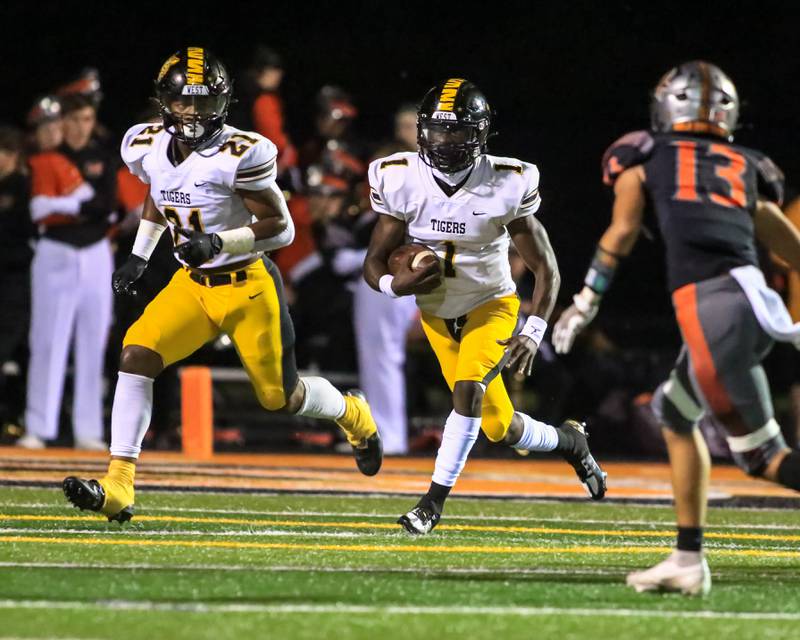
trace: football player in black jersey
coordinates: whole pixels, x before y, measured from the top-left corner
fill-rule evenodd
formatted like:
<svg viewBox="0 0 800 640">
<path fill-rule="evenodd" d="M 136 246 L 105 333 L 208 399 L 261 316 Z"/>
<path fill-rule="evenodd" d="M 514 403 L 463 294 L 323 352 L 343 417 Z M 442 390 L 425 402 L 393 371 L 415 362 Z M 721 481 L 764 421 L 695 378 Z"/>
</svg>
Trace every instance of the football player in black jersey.
<svg viewBox="0 0 800 640">
<path fill-rule="evenodd" d="M 603 159 L 604 182 L 615 189 L 611 223 L 598 245 L 582 289 L 554 327 L 554 343 L 558 352 L 568 353 L 577 334 L 591 322 L 621 260 L 630 253 L 641 229 L 646 197 L 651 200 L 665 244 L 669 286 L 684 345 L 669 379 L 654 393 L 653 408 L 662 424 L 671 464 L 678 530 L 676 549 L 667 559 L 649 570 L 629 574 L 627 582 L 638 591 L 668 589 L 690 594 L 708 593 L 711 576 L 701 550 L 710 464 L 708 450 L 696 423 L 708 411 L 726 427 L 728 444 L 738 465 L 748 473 L 800 491 L 800 451 L 788 449 L 775 420 L 767 379 L 760 363 L 775 340 L 793 341 L 800 349 L 800 324 L 793 325 L 779 296 L 767 287 L 757 262 L 756 239 L 800 271 L 800 235 L 779 210 L 783 192 L 782 172 L 764 154 L 732 143 L 740 103 L 733 83 L 720 69 L 706 62 L 692 61 L 669 71 L 656 86 L 651 103 L 652 130 L 629 133 L 610 146 Z"/>
</svg>

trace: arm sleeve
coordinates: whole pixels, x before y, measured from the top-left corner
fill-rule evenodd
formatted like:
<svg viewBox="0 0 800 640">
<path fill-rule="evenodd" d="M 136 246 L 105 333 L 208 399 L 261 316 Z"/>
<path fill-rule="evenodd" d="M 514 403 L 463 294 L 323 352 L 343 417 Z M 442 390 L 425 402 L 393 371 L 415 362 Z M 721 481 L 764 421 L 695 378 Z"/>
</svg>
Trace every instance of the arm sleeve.
<svg viewBox="0 0 800 640">
<path fill-rule="evenodd" d="M 603 181 L 607 186 L 613 186 L 617 178 L 627 169 L 644 163 L 649 157 L 656 142 L 648 131 L 635 131 L 624 135 L 612 144 L 605 152 L 602 159 Z"/>
<path fill-rule="evenodd" d="M 370 204 L 373 210 L 377 213 L 391 216 L 405 221 L 405 217 L 400 213 L 391 211 L 385 197 L 383 185 L 384 171 L 380 168 L 382 163 L 382 159 L 371 162 L 368 169 L 369 193 Z"/>
<path fill-rule="evenodd" d="M 758 195 L 780 206 L 783 204 L 785 192 L 784 179 L 784 175 L 780 168 L 767 156 L 762 156 L 757 159 Z"/>
<path fill-rule="evenodd" d="M 276 160 L 277 152 L 276 146 L 268 140 L 260 136 L 259 141 L 247 150 L 239 163 L 234 181 L 234 189 L 240 189 L 254 191 L 259 191 L 267 188 L 274 184 L 277 173 L 277 164 Z"/>
</svg>

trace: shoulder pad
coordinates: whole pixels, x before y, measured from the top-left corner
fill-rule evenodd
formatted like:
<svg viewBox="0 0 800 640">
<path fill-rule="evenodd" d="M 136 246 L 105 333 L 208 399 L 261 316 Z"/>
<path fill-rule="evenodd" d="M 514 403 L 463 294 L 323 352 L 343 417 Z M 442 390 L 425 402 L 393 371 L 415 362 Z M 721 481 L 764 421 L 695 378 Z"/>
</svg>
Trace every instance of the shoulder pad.
<svg viewBox="0 0 800 640">
<path fill-rule="evenodd" d="M 156 136 L 163 133 L 164 129 L 163 125 L 156 123 L 140 123 L 130 128 L 123 137 L 120 149 L 122 159 L 132 173 L 144 181 L 149 182 L 142 167 L 142 161 L 152 148 Z"/>
<path fill-rule="evenodd" d="M 611 145 L 605 152 L 602 159 L 603 181 L 608 186 L 613 185 L 617 177 L 627 169 L 645 162 L 651 154 L 655 141 L 651 133 L 645 130 L 641 130 L 625 134 Z"/>
<path fill-rule="evenodd" d="M 141 123 L 131 127 L 125 134 L 121 146 L 121 153 L 124 160 L 126 155 L 141 155 L 147 152 L 152 145 L 156 136 L 164 131 L 163 125 L 156 123 Z"/>
<path fill-rule="evenodd" d="M 259 157 L 277 154 L 277 150 L 274 144 L 267 138 L 258 133 L 250 131 L 243 131 L 230 127 L 226 127 L 223 134 L 224 137 L 219 145 L 219 152 L 238 160 L 244 166 L 248 166 L 246 158 L 253 156 Z"/>
<path fill-rule="evenodd" d="M 268 139 L 255 132 L 240 132 L 236 131 L 221 145 L 220 152 L 230 154 L 236 162 L 236 172 L 235 187 L 248 190 L 260 190 L 267 187 L 274 181 L 277 174 L 277 147 Z"/>
<path fill-rule="evenodd" d="M 367 173 L 370 191 L 370 200 L 373 210 L 379 213 L 387 213 L 394 215 L 391 209 L 393 200 L 396 194 L 401 191 L 409 174 L 407 170 L 415 160 L 416 154 L 409 152 L 399 152 L 386 157 L 374 159 L 369 165 Z"/>
</svg>

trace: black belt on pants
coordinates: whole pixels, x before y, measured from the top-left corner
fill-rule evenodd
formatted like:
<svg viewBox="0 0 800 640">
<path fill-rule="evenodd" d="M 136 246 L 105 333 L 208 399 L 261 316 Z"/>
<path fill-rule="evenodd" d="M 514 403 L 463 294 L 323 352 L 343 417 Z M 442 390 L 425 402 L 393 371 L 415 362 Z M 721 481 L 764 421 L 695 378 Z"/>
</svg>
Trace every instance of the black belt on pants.
<svg viewBox="0 0 800 640">
<path fill-rule="evenodd" d="M 204 275 L 188 270 L 190 279 L 206 287 L 212 287 L 232 284 L 236 282 L 247 281 L 247 276 L 246 269 L 228 273 Z"/>
</svg>

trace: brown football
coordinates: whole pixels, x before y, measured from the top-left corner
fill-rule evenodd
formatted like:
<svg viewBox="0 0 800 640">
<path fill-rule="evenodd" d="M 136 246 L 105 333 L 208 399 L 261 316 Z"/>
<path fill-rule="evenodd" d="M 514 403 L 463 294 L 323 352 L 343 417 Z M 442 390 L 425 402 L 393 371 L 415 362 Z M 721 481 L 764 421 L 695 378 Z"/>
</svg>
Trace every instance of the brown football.
<svg viewBox="0 0 800 640">
<path fill-rule="evenodd" d="M 424 245 L 416 243 L 402 245 L 393 251 L 388 260 L 388 269 L 393 276 L 403 269 L 415 270 L 421 267 L 425 267 L 429 265 L 432 260 L 438 262 L 438 258 L 433 250 Z"/>
</svg>

